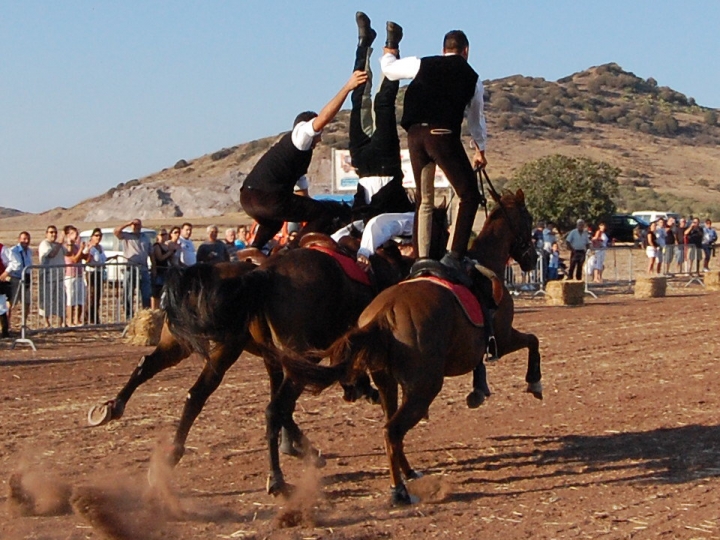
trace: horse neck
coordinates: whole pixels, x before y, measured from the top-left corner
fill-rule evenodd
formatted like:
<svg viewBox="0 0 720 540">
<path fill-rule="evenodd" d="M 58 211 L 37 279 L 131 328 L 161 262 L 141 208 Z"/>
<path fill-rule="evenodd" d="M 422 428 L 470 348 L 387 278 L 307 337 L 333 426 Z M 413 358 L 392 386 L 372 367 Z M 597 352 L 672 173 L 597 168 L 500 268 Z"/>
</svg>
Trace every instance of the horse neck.
<svg viewBox="0 0 720 540">
<path fill-rule="evenodd" d="M 471 248 L 469 254 L 481 264 L 486 267 L 492 270 L 499 276 L 504 275 L 504 271 L 509 255 L 511 243 L 511 239 L 507 231 L 504 220 L 498 219 L 487 221 Z"/>
</svg>

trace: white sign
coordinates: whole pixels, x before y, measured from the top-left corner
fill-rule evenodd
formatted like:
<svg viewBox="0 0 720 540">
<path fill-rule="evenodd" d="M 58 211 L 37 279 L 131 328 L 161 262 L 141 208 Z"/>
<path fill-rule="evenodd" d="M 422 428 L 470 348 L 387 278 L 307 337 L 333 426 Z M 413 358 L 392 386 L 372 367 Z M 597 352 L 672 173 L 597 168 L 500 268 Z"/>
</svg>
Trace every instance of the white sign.
<svg viewBox="0 0 720 540">
<path fill-rule="evenodd" d="M 333 149 L 332 155 L 333 177 L 333 183 L 335 190 L 339 192 L 348 191 L 355 191 L 358 183 L 358 176 L 351 164 L 351 160 L 349 150 L 341 150 Z M 402 170 L 404 175 L 403 184 L 404 188 L 416 188 L 409 156 L 409 150 L 401 149 Z M 437 168 L 435 178 L 435 188 L 446 188 L 450 186 L 449 182 L 440 168 Z"/>
</svg>

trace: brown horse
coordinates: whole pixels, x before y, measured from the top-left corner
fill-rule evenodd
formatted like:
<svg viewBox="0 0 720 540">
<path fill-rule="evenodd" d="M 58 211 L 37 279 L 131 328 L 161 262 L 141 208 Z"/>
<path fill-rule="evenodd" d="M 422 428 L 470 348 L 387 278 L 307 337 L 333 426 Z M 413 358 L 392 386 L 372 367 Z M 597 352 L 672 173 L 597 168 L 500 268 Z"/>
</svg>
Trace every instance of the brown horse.
<svg viewBox="0 0 720 540">
<path fill-rule="evenodd" d="M 349 278 L 334 258 L 320 251 L 302 248 L 285 251 L 269 258 L 259 267 L 247 262 L 212 266 L 199 265 L 170 273 L 165 288 L 165 309 L 167 317 L 160 343 L 152 353 L 142 358 L 125 386 L 114 399 L 92 407 L 88 416 L 90 425 L 100 425 L 121 417 L 128 400 L 140 385 L 162 371 L 177 364 L 194 352 L 203 354 L 206 363 L 195 385 L 190 389 L 174 439 L 171 461 L 175 464 L 181 459 L 190 429 L 210 395 L 217 389 L 227 371 L 244 350 L 263 357 L 270 378 L 271 400 L 266 410 L 270 471 L 267 488 L 270 494 L 284 493 L 287 487 L 280 466 L 278 443 L 280 429 L 287 433 L 299 454 L 319 456 L 293 419 L 295 404 L 303 388 L 284 377 L 282 368 L 268 352 L 277 347 L 299 351 L 326 347 L 355 324 L 358 316 L 379 290 L 400 280 L 409 270 L 410 262 L 401 260 L 397 247 L 371 257 L 377 283 L 372 287 Z M 446 227 L 437 225 L 433 247 L 436 254 L 442 253 L 447 239 Z M 434 223 L 445 225 L 447 212 L 443 208 L 436 211 Z M 366 385 L 359 385 L 361 395 L 367 396 L 371 390 L 368 380 Z"/>
<path fill-rule="evenodd" d="M 478 368 L 484 380 L 483 354 L 486 349 L 485 330 L 470 322 L 451 291 L 426 280 L 414 280 L 393 286 L 379 294 L 361 314 L 356 327 L 340 338 L 327 351 L 308 353 L 309 358 L 329 357 L 331 367 L 322 366 L 291 353 L 279 357 L 290 377 L 318 392 L 335 382 L 350 383 L 369 372 L 378 389 L 385 414 L 385 444 L 390 467 L 393 504 L 409 504 L 411 500 L 402 477 L 414 479 L 418 475 L 410 466 L 403 449 L 403 440 L 406 433 L 428 414 L 429 406 L 442 388 L 444 377 L 461 375 Z M 527 271 L 534 268 L 537 255 L 530 245 L 532 219 L 524 204 L 524 195 L 520 190 L 514 195 L 507 193 L 501 198 L 493 192 L 497 205 L 490 216 L 475 247 L 483 246 L 484 263 L 501 271 L 510 255 Z M 505 315 L 495 322 L 499 336 L 513 335 L 509 328 L 511 320 Z M 402 386 L 403 400 L 398 408 L 398 386 Z M 503 353 L 509 348 L 503 340 Z M 538 355 L 537 375 L 539 381 L 539 359 Z"/>
</svg>

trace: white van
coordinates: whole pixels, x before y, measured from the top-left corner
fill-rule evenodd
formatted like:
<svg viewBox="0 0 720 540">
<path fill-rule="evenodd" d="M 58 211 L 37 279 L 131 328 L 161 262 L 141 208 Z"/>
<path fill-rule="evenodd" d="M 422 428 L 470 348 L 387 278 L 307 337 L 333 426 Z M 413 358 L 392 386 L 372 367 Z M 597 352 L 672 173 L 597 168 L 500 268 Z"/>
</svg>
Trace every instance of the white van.
<svg viewBox="0 0 720 540">
<path fill-rule="evenodd" d="M 637 212 L 632 212 L 632 216 L 638 217 L 648 224 L 655 222 L 659 219 L 663 219 L 667 220 L 669 217 L 673 217 L 677 220 L 679 220 L 681 216 L 678 214 L 673 212 L 651 211 L 635 211 Z"/>
<path fill-rule="evenodd" d="M 119 263 L 123 263 L 127 262 L 123 255 L 123 251 L 120 241 L 114 234 L 114 228 L 101 228 L 102 236 L 100 244 L 110 263 L 107 267 L 107 281 L 118 281 L 122 276 L 120 271 L 122 267 L 117 267 L 112 264 L 115 259 Z M 154 229 L 142 228 L 140 233 L 150 241 L 151 246 L 155 241 L 157 233 Z M 81 242 L 89 243 L 92 233 L 92 229 L 81 231 L 79 236 Z M 127 227 L 123 230 L 131 233 L 131 227 Z M 149 259 L 147 264 L 150 265 Z"/>
</svg>

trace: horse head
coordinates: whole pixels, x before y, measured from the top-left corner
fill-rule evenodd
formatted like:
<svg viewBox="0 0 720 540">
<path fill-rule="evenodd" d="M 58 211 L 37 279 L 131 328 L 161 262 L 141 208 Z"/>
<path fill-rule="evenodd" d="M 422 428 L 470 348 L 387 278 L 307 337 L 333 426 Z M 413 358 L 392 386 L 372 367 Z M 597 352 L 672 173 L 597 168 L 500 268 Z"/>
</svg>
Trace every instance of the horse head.
<svg viewBox="0 0 720 540">
<path fill-rule="evenodd" d="M 486 222 L 480 234 L 469 251 L 471 255 L 478 253 L 479 260 L 486 257 L 488 250 L 498 243 L 508 246 L 508 255 L 517 261 L 523 271 L 531 271 L 535 269 L 538 256 L 532 241 L 532 235 L 533 219 L 525 204 L 524 192 L 520 189 L 513 193 L 507 190 L 501 194 L 491 187 L 490 194 L 496 204 Z M 502 261 L 503 266 L 506 261 Z"/>
</svg>

